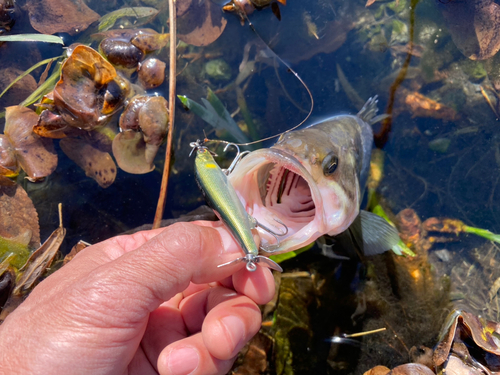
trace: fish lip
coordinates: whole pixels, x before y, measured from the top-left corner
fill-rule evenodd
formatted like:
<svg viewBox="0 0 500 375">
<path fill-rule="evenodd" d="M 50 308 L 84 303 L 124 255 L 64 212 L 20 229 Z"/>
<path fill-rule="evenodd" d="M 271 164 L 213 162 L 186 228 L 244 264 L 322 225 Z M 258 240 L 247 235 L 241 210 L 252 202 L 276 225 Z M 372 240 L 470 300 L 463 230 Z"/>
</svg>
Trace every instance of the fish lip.
<svg viewBox="0 0 500 375">
<path fill-rule="evenodd" d="M 327 231 L 325 225 L 323 204 L 323 200 L 317 183 L 311 174 L 301 162 L 301 161 L 290 153 L 277 148 L 271 147 L 272 148 L 260 149 L 252 152 L 241 160 L 228 178 L 235 189 L 245 208 L 252 216 L 254 209 L 253 205 L 257 204 L 263 207 L 260 200 L 260 195 L 258 191 L 258 185 L 253 188 L 244 182 L 247 175 L 257 172 L 262 166 L 271 163 L 275 163 L 286 168 L 302 177 L 307 183 L 311 192 L 311 197 L 315 206 L 315 215 L 313 220 L 305 225 L 296 233 L 283 239 L 279 247 L 272 252 L 277 254 L 294 250 L 303 247 L 316 239 Z"/>
</svg>

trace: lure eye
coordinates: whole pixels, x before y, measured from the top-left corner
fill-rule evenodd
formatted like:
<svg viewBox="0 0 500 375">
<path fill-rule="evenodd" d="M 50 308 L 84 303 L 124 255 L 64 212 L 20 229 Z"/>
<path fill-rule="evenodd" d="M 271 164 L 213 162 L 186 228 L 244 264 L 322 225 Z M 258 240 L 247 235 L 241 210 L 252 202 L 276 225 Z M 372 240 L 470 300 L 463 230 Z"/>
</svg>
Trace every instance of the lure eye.
<svg viewBox="0 0 500 375">
<path fill-rule="evenodd" d="M 329 176 L 333 174 L 337 168 L 338 164 L 338 157 L 332 152 L 330 152 L 323 160 L 322 164 L 323 172 L 325 176 Z"/>
</svg>

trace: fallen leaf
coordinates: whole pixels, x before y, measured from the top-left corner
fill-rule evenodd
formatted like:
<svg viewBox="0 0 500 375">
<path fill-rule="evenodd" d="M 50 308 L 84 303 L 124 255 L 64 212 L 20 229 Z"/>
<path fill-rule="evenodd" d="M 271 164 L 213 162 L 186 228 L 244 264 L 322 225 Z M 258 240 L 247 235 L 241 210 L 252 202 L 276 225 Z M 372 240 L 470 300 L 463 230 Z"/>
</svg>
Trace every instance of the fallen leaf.
<svg viewBox="0 0 500 375">
<path fill-rule="evenodd" d="M 33 252 L 21 270 L 22 273 L 14 289 L 13 294 L 18 295 L 25 293 L 33 287 L 36 281 L 38 281 L 40 277 L 51 264 L 59 249 L 66 234 L 66 228 L 60 227 L 55 230 L 43 244 L 43 245 Z"/>
<path fill-rule="evenodd" d="M 115 164 L 109 153 L 101 151 L 91 145 L 86 141 L 82 139 L 72 138 L 65 138 L 60 141 L 60 146 L 64 153 L 80 167 L 84 170 L 87 176 L 93 178 L 101 187 L 106 188 L 110 186 L 114 181 L 116 177 L 117 169 Z"/>
<path fill-rule="evenodd" d="M 90 9 L 83 0 L 27 0 L 25 7 L 29 13 L 29 19 L 31 24 L 34 29 L 43 34 L 51 34 L 63 32 L 74 35 L 83 31 L 92 23 L 96 21 L 100 18 L 99 14 Z"/>
<path fill-rule="evenodd" d="M 467 57 L 473 60 L 485 60 L 495 55 L 500 49 L 500 6 L 492 0 L 472 0 L 470 1 L 458 1 L 436 2 L 444 17 L 453 40 L 458 49 Z"/>
<path fill-rule="evenodd" d="M 8 239 L 24 235 L 27 230 L 31 231 L 31 237 L 28 246 L 35 248 L 40 245 L 40 232 L 38 220 L 38 215 L 32 202 L 22 187 L 16 184 L 12 185 L 0 184 L 0 236 Z"/>
<path fill-rule="evenodd" d="M 38 121 L 38 116 L 35 112 L 28 108 L 20 106 L 11 106 L 6 109 L 6 122 L 4 132 L 16 153 L 16 157 L 19 163 L 28 176 L 29 179 L 34 181 L 42 179 L 50 174 L 56 169 L 57 163 L 57 155 L 55 151 L 52 139 L 42 138 L 31 131 Z"/>
<path fill-rule="evenodd" d="M 218 39 L 226 27 L 227 21 L 222 15 L 221 9 L 209 0 L 202 0 L 192 3 L 187 12 L 177 20 L 177 35 L 179 39 L 188 44 L 196 46 L 206 46 Z"/>
<path fill-rule="evenodd" d="M 75 245 L 74 245 L 70 252 L 64 257 L 63 264 L 64 265 L 71 261 L 78 253 L 90 245 L 81 240 Z"/>
<path fill-rule="evenodd" d="M 32 92 L 36 90 L 37 86 L 36 80 L 29 74 L 28 74 L 17 82 L 9 89 L 7 93 L 0 98 L 0 107 L 5 107 L 18 104 L 29 96 Z M 17 77 L 24 73 L 22 70 L 12 67 L 8 67 L 0 70 L 0 92 L 7 88 Z"/>
</svg>

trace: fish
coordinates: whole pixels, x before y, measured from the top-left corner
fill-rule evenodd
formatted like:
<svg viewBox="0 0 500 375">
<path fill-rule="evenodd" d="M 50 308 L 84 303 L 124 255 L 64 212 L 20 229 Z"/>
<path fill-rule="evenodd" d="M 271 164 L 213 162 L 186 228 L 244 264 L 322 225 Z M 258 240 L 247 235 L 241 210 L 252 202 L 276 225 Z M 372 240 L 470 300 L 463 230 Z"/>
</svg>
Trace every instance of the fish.
<svg viewBox="0 0 500 375">
<path fill-rule="evenodd" d="M 246 255 L 229 262 L 219 265 L 218 267 L 244 262 L 248 271 L 255 271 L 257 268 L 257 264 L 282 272 L 282 268 L 276 263 L 267 257 L 259 255 L 259 248 L 254 240 L 252 230 L 256 227 L 257 223 L 248 215 L 240 201 L 232 185 L 229 183 L 226 175 L 215 161 L 210 151 L 198 141 L 191 143 L 191 147 L 196 150 L 195 167 L 195 177 L 199 187 L 203 194 L 207 203 L 213 210 L 216 215 L 226 227 L 243 250 Z"/>
<path fill-rule="evenodd" d="M 369 99 L 356 115 L 336 115 L 302 129 L 283 133 L 272 147 L 260 149 L 249 153 L 239 161 L 228 178 L 248 214 L 264 225 L 274 229 L 276 221 L 283 223 L 288 229 L 287 234 L 277 240 L 264 231 L 259 231 L 264 248 L 275 255 L 302 248 L 324 235 L 348 238 L 350 244 L 365 255 L 372 255 L 382 253 L 398 243 L 399 237 L 397 230 L 381 217 L 360 209 L 369 171 L 373 137 L 372 124 L 387 116 L 377 114 L 377 97 Z"/>
</svg>

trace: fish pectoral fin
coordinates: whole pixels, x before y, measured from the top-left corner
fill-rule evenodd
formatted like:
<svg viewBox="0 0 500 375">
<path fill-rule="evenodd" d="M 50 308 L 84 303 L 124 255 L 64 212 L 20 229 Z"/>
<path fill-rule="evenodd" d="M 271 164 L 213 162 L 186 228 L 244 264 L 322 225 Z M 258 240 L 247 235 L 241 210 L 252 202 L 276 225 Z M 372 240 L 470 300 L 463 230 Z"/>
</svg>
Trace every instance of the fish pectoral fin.
<svg viewBox="0 0 500 375">
<path fill-rule="evenodd" d="M 360 249 L 364 255 L 368 256 L 373 255 L 380 254 L 390 249 L 398 243 L 400 239 L 397 229 L 390 224 L 383 218 L 377 215 L 367 211 L 361 210 L 360 213 L 348 229 L 351 235 L 353 240 Z"/>
</svg>

